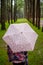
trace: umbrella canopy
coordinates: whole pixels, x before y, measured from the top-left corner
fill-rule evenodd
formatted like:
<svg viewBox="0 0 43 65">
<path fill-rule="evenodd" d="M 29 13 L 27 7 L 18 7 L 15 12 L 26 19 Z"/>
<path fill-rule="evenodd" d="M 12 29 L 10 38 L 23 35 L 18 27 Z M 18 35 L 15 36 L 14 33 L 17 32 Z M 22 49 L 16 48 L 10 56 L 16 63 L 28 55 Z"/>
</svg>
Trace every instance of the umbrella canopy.
<svg viewBox="0 0 43 65">
<path fill-rule="evenodd" d="M 18 24 L 10 24 L 10 25 L 7 31 L 3 37 L 3 40 L 9 45 L 13 52 L 17 52 L 26 51 L 33 51 L 34 49 L 35 43 L 37 39 L 38 36 L 37 33 L 30 27 L 31 26 L 26 23 L 20 23 Z"/>
</svg>

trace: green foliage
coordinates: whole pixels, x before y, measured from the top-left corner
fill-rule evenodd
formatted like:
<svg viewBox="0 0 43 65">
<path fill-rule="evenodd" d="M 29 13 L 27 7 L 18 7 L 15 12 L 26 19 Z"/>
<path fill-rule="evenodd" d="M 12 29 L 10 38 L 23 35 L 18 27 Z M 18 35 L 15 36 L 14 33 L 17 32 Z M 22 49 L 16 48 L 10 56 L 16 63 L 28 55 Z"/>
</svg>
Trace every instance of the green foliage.
<svg viewBox="0 0 43 65">
<path fill-rule="evenodd" d="M 40 20 L 43 20 L 43 18 L 40 18 Z"/>
<path fill-rule="evenodd" d="M 17 0 L 17 6 L 18 10 L 19 8 L 23 8 L 24 4 L 24 0 Z"/>
<path fill-rule="evenodd" d="M 17 13 L 21 14 L 20 13 L 20 12 L 23 13 L 22 10 L 23 12 L 24 4 L 24 0 L 15 0 L 15 1 L 17 8 Z"/>
</svg>

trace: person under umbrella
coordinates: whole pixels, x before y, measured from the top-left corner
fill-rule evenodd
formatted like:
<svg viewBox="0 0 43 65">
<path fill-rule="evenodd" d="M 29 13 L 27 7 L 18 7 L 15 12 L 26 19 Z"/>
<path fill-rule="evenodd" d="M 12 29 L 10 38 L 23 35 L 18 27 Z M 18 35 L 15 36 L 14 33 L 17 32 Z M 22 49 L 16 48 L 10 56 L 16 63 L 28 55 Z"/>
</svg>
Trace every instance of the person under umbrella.
<svg viewBox="0 0 43 65">
<path fill-rule="evenodd" d="M 11 49 L 7 44 L 7 52 L 9 60 L 9 61 L 13 63 L 13 65 L 28 65 L 28 55 L 27 51 L 26 51 L 21 52 L 13 53 Z"/>
<path fill-rule="evenodd" d="M 8 60 L 12 61 L 13 65 L 19 65 L 17 64 L 21 65 L 28 64 L 27 61 L 27 56 L 26 58 L 27 55 L 27 51 L 33 51 L 35 46 L 35 45 L 38 35 L 31 27 L 29 27 L 31 26 L 26 23 L 22 23 L 18 24 L 11 24 L 8 29 L 4 36 L 3 35 L 3 40 L 7 43 L 8 47 L 7 45 L 8 49 L 8 55 L 10 59 Z M 21 52 L 22 50 L 23 52 Z M 24 52 L 25 50 L 26 52 Z"/>
</svg>

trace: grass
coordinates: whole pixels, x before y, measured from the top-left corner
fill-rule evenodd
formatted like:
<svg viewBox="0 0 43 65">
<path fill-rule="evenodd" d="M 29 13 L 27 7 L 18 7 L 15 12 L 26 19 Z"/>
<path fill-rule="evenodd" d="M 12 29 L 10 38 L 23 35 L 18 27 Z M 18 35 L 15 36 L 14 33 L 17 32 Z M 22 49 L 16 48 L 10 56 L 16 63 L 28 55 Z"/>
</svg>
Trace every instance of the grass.
<svg viewBox="0 0 43 65">
<path fill-rule="evenodd" d="M 40 18 L 40 20 L 43 20 L 43 18 Z"/>
<path fill-rule="evenodd" d="M 36 43 L 35 48 L 33 52 L 29 52 L 29 65 L 43 65 L 43 32 L 41 32 L 41 29 L 39 30 L 34 26 L 30 23 L 29 23 L 33 29 L 37 32 L 38 36 L 37 42 Z"/>
<path fill-rule="evenodd" d="M 35 30 L 38 35 L 38 38 L 36 42 L 34 51 L 28 52 L 28 59 L 29 65 L 43 65 L 43 31 L 42 33 L 40 28 L 38 31 L 38 28 L 37 28 L 30 23 L 30 22 L 25 19 L 19 19 L 14 23 L 22 23 L 20 22 L 24 23 L 27 22 L 33 29 L 34 30 Z M 7 53 L 6 43 L 2 40 L 3 35 L 5 34 L 6 30 L 2 31 L 4 30 L 0 30 L 0 65 L 12 65 L 12 63 L 8 62 L 8 58 Z M 8 24 L 7 22 L 6 24 L 6 29 L 7 29 L 9 25 Z"/>
</svg>

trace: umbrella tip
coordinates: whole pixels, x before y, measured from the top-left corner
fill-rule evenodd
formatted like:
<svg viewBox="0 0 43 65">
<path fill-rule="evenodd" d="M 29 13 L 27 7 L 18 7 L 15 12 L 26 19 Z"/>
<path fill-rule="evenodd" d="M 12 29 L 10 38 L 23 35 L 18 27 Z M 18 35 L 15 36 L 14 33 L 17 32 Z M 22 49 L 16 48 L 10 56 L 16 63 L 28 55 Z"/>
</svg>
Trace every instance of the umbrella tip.
<svg viewBox="0 0 43 65">
<path fill-rule="evenodd" d="M 23 33 L 22 31 L 21 34 Z"/>
</svg>

